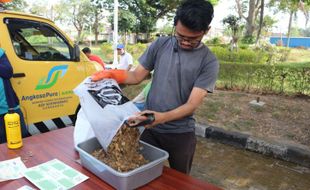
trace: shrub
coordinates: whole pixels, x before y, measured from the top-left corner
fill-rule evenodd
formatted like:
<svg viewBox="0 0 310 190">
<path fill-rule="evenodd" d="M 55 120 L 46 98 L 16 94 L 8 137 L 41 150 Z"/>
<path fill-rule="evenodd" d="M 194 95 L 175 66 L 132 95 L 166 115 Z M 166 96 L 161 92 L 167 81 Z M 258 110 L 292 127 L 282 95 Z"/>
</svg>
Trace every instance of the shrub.
<svg viewBox="0 0 310 190">
<path fill-rule="evenodd" d="M 223 63 L 223 61 L 220 65 L 220 70 L 218 83 L 219 87 L 230 89 L 238 89 L 246 91 L 252 91 L 262 93 L 276 93 L 293 94 L 297 94 L 310 95 L 310 66 L 306 64 L 301 64 L 297 66 L 279 65 L 246 64 Z"/>
<path fill-rule="evenodd" d="M 147 44 L 143 44 L 139 43 L 137 44 L 131 45 L 129 44 L 125 46 L 126 51 L 130 53 L 133 57 L 134 61 L 134 64 L 138 64 L 138 59 L 146 49 L 147 48 Z M 104 58 L 104 60 L 108 61 L 112 61 L 113 59 L 114 54 L 113 45 L 110 43 L 103 43 L 101 46 L 101 50 L 103 54 Z"/>
<path fill-rule="evenodd" d="M 248 44 L 253 44 L 255 41 L 255 37 L 250 35 L 251 36 L 247 36 L 243 37 L 241 41 L 243 42 L 241 43 Z"/>
<path fill-rule="evenodd" d="M 102 55 L 103 55 L 105 61 L 113 61 L 114 52 L 113 47 L 111 43 L 103 43 L 101 46 Z"/>
<path fill-rule="evenodd" d="M 221 39 L 219 37 L 215 37 L 210 40 L 208 40 L 205 42 L 203 43 L 214 45 L 218 45 L 222 43 Z"/>
<path fill-rule="evenodd" d="M 221 47 L 215 46 L 210 48 L 212 51 L 220 61 L 228 62 L 243 63 L 261 64 L 266 62 L 267 58 L 267 54 L 265 52 L 258 50 L 244 49 L 240 49 L 237 51 L 230 51 L 229 49 Z"/>
</svg>

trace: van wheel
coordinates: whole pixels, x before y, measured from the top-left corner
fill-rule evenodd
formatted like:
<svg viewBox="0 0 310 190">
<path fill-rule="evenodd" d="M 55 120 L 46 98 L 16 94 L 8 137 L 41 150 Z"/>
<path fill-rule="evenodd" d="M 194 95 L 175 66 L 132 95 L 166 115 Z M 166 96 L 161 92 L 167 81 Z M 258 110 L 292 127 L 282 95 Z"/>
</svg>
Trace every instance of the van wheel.
<svg viewBox="0 0 310 190">
<path fill-rule="evenodd" d="M 81 105 L 79 104 L 77 108 L 73 117 L 71 118 L 73 123 L 73 125 L 74 127 L 76 123 L 77 115 L 80 109 L 81 109 Z"/>
</svg>

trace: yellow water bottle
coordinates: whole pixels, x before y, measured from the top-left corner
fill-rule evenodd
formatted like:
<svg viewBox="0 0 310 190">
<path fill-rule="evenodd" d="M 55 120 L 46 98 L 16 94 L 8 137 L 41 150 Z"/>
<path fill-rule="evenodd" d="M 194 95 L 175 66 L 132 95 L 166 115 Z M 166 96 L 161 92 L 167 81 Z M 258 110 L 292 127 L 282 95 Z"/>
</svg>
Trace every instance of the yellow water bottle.
<svg viewBox="0 0 310 190">
<path fill-rule="evenodd" d="M 9 113 L 5 114 L 4 118 L 6 130 L 7 145 L 9 149 L 17 149 L 23 146 L 22 139 L 21 129 L 20 122 L 20 118 L 19 114 L 14 111 L 15 110 L 10 108 L 9 111 Z"/>
</svg>

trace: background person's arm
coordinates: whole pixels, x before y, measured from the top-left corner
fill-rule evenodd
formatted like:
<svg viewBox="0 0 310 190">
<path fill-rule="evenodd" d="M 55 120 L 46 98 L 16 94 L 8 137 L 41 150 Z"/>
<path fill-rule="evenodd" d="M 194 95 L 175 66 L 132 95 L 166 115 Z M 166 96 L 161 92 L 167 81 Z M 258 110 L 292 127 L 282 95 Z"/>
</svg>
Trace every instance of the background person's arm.
<svg viewBox="0 0 310 190">
<path fill-rule="evenodd" d="M 0 58 L 0 77 L 6 79 L 10 79 L 13 75 L 13 69 L 8 59 L 7 58 L 6 54 L 3 54 Z"/>
</svg>

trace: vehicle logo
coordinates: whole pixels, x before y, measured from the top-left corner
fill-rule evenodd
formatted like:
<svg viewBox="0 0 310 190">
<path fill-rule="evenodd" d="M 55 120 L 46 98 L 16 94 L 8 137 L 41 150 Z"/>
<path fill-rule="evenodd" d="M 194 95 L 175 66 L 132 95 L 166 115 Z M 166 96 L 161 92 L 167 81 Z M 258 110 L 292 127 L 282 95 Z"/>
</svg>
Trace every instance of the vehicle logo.
<svg viewBox="0 0 310 190">
<path fill-rule="evenodd" d="M 46 89 L 50 88 L 56 84 L 58 80 L 58 78 L 62 78 L 66 74 L 68 66 L 69 65 L 59 65 L 61 66 L 56 66 L 51 69 L 48 74 L 47 78 L 45 77 L 41 78 L 38 83 L 35 89 L 38 90 Z"/>
</svg>

